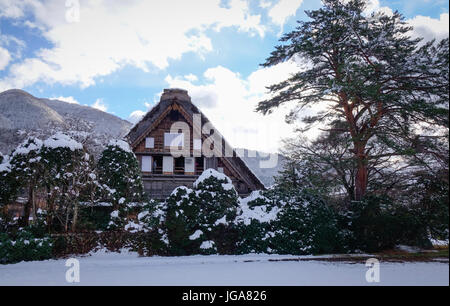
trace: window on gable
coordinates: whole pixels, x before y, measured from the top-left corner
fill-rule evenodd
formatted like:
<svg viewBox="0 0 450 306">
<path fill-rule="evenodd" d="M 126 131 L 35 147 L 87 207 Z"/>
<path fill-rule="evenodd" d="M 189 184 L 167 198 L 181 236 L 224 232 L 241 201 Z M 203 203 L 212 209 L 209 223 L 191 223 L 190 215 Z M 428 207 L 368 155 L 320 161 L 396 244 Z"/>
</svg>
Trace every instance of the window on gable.
<svg viewBox="0 0 450 306">
<path fill-rule="evenodd" d="M 147 137 L 145 140 L 145 148 L 154 148 L 154 138 L 152 137 Z"/>
<path fill-rule="evenodd" d="M 169 147 L 183 147 L 184 145 L 184 134 L 182 133 L 164 133 L 164 146 Z"/>
</svg>

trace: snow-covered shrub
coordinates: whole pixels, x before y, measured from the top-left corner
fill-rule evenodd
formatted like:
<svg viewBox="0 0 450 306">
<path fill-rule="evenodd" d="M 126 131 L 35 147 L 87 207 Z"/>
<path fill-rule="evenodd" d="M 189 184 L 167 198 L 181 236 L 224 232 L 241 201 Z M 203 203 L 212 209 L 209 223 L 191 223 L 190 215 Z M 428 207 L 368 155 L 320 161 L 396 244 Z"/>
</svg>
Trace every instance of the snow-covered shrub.
<svg viewBox="0 0 450 306">
<path fill-rule="evenodd" d="M 144 228 L 157 228 L 157 233 L 166 247 L 169 254 L 174 255 L 179 255 L 224 253 L 233 253 L 236 247 L 237 233 L 233 222 L 237 213 L 238 197 L 230 179 L 226 176 L 212 169 L 207 169 L 195 182 L 192 189 L 183 186 L 176 188 L 165 201 L 155 206 L 154 210 L 145 212 L 145 216 L 141 215 L 139 219 L 144 224 Z"/>
<path fill-rule="evenodd" d="M 21 225 L 28 225 L 30 215 L 31 215 L 35 205 L 34 200 L 37 189 L 42 186 L 42 178 L 44 170 L 42 161 L 41 151 L 43 144 L 42 140 L 37 138 L 29 137 L 20 144 L 11 154 L 9 162 L 10 166 L 11 176 L 17 184 L 16 188 L 23 188 L 27 191 L 28 199 L 27 203 L 25 203 L 24 214 L 20 221 Z"/>
<path fill-rule="evenodd" d="M 100 205 L 104 203 L 97 203 L 94 205 L 85 202 L 80 205 L 80 219 L 77 227 L 79 231 L 102 231 L 107 230 L 108 225 L 111 220 L 110 214 L 112 209 L 111 206 Z"/>
<path fill-rule="evenodd" d="M 119 140 L 115 140 L 110 142 L 102 154 L 97 165 L 99 176 L 99 180 L 105 192 L 105 200 L 110 201 L 113 205 L 114 209 L 118 209 L 119 207 L 131 202 L 141 200 L 143 193 L 143 186 L 141 176 L 141 172 L 135 155 L 126 141 Z"/>
<path fill-rule="evenodd" d="M 110 214 L 109 222 L 107 228 L 108 230 L 127 231 L 131 233 L 142 232 L 146 232 L 150 230 L 155 227 L 153 224 L 155 222 L 151 217 L 153 213 L 157 206 L 158 202 L 152 199 L 147 202 L 137 202 L 127 203 L 122 205 L 117 209 L 113 210 Z"/>
<path fill-rule="evenodd" d="M 339 248 L 339 230 L 337 226 L 337 217 L 333 210 L 319 197 L 311 194 L 305 190 L 288 190 L 281 188 L 276 188 L 269 190 L 252 194 L 249 199 L 241 199 L 241 212 L 236 221 L 240 229 L 239 253 L 260 252 L 284 254 L 314 254 L 336 252 Z"/>
<path fill-rule="evenodd" d="M 122 230 L 126 223 L 126 214 L 124 210 L 115 209 L 117 210 L 113 210 L 110 214 L 110 221 L 109 221 L 107 229 L 110 230 Z"/>
<path fill-rule="evenodd" d="M 411 200 L 410 206 L 412 206 L 416 211 L 421 213 L 424 224 L 425 223 L 431 237 L 438 240 L 449 240 L 449 193 L 448 172 L 442 171 L 444 172 L 437 175 L 434 175 L 427 172 L 418 174 L 417 183 L 413 186 L 415 195 Z"/>
<path fill-rule="evenodd" d="M 0 263 L 3 264 L 14 263 L 22 261 L 26 261 L 43 260 L 52 258 L 52 253 L 53 241 L 50 237 L 35 235 L 32 229 L 28 228 L 24 228 L 14 234 L 0 233 Z"/>
<path fill-rule="evenodd" d="M 53 224 L 53 220 L 59 220 L 61 229 L 66 231 L 70 228 L 73 232 L 76 229 L 80 213 L 80 202 L 85 201 L 95 201 L 95 192 L 99 185 L 97 179 L 93 162 L 93 158 L 85 149 L 82 144 L 65 134 L 61 133 L 57 133 L 44 141 L 42 146 L 40 156 L 41 160 L 42 174 L 40 181 L 47 194 L 47 203 L 49 216 L 50 226 Z"/>
<path fill-rule="evenodd" d="M 340 251 L 339 240 L 339 230 L 337 226 L 337 217 L 333 210 L 321 199 L 304 191 L 299 191 L 298 193 L 289 195 L 289 199 L 281 200 L 284 204 L 280 213 L 274 223 L 275 233 L 271 240 L 274 249 L 280 254 L 312 254 L 331 253 Z"/>
<path fill-rule="evenodd" d="M 60 222 L 58 230 L 75 230 L 79 211 L 79 202 L 85 200 L 91 200 L 97 185 L 96 177 L 93 166 L 93 158 L 86 151 L 83 145 L 64 133 L 58 132 L 44 141 L 31 137 L 27 139 L 13 151 L 8 161 L 8 167 L 11 179 L 9 181 L 15 189 L 22 188 L 26 190 L 28 200 L 25 204 L 23 217 L 21 221 L 21 226 L 28 225 L 30 220 L 36 219 L 36 212 L 37 208 L 36 201 L 38 193 L 45 194 L 48 214 L 49 228 L 53 225 L 53 219 Z"/>
<path fill-rule="evenodd" d="M 1 155 L 0 158 L 1 159 L 0 164 L 0 218 L 2 218 L 4 223 L 8 217 L 4 212 L 3 208 L 11 202 L 16 196 L 19 183 L 18 182 L 11 171 L 11 165 L 9 162 L 9 157 Z"/>
<path fill-rule="evenodd" d="M 362 250 L 368 252 L 374 252 L 392 248 L 399 244 L 423 247 L 432 247 L 428 237 L 427 224 L 422 211 L 417 209 L 398 204 L 388 197 L 368 196 L 363 201 L 353 201 L 345 215 L 346 219 L 347 228 L 352 234 L 348 243 L 352 250 Z"/>
<path fill-rule="evenodd" d="M 135 220 L 129 220 L 125 226 L 125 230 L 133 234 L 130 239 L 130 245 L 131 249 L 137 251 L 139 254 L 148 256 L 157 255 L 170 255 L 168 252 L 168 244 L 167 233 L 163 225 L 165 220 L 166 211 L 164 210 L 165 204 L 164 202 L 159 202 L 155 200 L 150 200 L 149 202 L 145 203 L 137 214 Z"/>
<path fill-rule="evenodd" d="M 271 203 L 269 199 L 262 195 L 263 191 L 254 191 L 246 198 L 240 200 L 240 205 L 238 211 L 238 215 L 235 222 L 239 230 L 239 239 L 237 245 L 238 249 L 238 253 L 244 254 L 253 253 L 271 253 L 272 249 L 270 248 L 269 239 L 272 232 L 272 223 L 277 217 L 278 213 L 280 210 L 277 206 Z"/>
<path fill-rule="evenodd" d="M 151 199 L 147 202 L 138 202 L 130 203 L 112 211 L 109 218 L 109 222 L 106 229 L 112 234 L 115 233 L 119 235 L 124 234 L 120 237 L 127 237 L 126 241 L 126 246 L 142 255 L 167 255 L 167 235 L 163 233 L 162 224 L 165 219 L 165 213 L 162 208 L 163 206 L 160 202 Z"/>
<path fill-rule="evenodd" d="M 152 199 L 145 203 L 141 206 L 138 212 L 136 212 L 136 216 L 135 220 L 130 220 L 124 229 L 130 232 L 148 232 L 159 228 L 164 220 L 164 215 L 165 213 L 163 209 L 164 205 L 162 203 Z"/>
</svg>

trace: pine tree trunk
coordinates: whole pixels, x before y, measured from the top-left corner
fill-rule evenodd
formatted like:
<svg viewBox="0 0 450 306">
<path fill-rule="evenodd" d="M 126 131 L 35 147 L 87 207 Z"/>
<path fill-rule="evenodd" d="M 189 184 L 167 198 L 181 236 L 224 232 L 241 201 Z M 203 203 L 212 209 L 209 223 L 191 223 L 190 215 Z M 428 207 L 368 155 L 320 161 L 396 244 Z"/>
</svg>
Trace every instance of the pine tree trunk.
<svg viewBox="0 0 450 306">
<path fill-rule="evenodd" d="M 366 192 L 367 186 L 367 179 L 368 171 L 366 165 L 361 165 L 363 166 L 359 166 L 356 174 L 355 187 L 355 200 L 360 201 L 364 196 Z"/>
<path fill-rule="evenodd" d="M 365 153 L 365 149 L 362 145 L 361 147 L 357 148 L 356 152 L 357 164 L 357 169 L 355 181 L 355 200 L 358 201 L 362 200 L 365 194 L 367 189 L 368 179 L 368 171 L 366 157 Z"/>
</svg>

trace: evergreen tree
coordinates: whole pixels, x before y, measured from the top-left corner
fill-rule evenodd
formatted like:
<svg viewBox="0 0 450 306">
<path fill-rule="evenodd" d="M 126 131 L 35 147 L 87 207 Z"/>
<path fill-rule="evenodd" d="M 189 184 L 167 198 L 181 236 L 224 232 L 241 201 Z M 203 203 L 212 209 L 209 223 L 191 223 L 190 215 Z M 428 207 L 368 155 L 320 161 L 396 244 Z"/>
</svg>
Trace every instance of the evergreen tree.
<svg viewBox="0 0 450 306">
<path fill-rule="evenodd" d="M 139 201 L 143 195 L 143 185 L 141 177 L 141 173 L 136 157 L 127 143 L 123 141 L 111 141 L 102 154 L 98 162 L 98 167 L 99 181 L 104 188 L 107 200 L 111 201 L 115 210 L 119 209 L 120 205 L 135 201 Z"/>
<path fill-rule="evenodd" d="M 11 166 L 9 162 L 9 157 L 2 156 L 0 152 L 0 218 L 6 221 L 8 216 L 7 215 L 7 206 L 17 195 L 17 182 L 13 176 L 11 172 Z"/>
<path fill-rule="evenodd" d="M 29 225 L 30 216 L 34 221 L 36 218 L 36 192 L 42 185 L 43 165 L 41 161 L 41 151 L 43 143 L 40 139 L 29 137 L 12 152 L 10 161 L 11 167 L 11 174 L 13 178 L 18 184 L 17 188 L 25 188 L 27 191 L 28 199 L 24 207 L 24 215 L 20 222 L 21 226 Z"/>
<path fill-rule="evenodd" d="M 378 12 L 367 16 L 364 11 L 367 2 L 360 0 L 343 1 L 339 0 L 323 0 L 324 6 L 318 10 L 306 11 L 309 21 L 301 21 L 296 29 L 282 37 L 282 42 L 264 63 L 265 68 L 287 60 L 305 61 L 305 68 L 284 81 L 269 87 L 272 97 L 258 104 L 257 111 L 267 114 L 282 104 L 294 101 L 296 105 L 286 119 L 291 122 L 296 120 L 301 110 L 305 107 L 320 103 L 329 104 L 326 110 L 314 116 L 304 117 L 303 121 L 307 124 L 306 129 L 313 123 L 321 123 L 329 126 L 336 131 L 348 132 L 352 145 L 351 151 L 356 167 L 354 193 L 354 198 L 360 200 L 367 191 L 369 164 L 380 158 L 417 154 L 413 142 L 418 136 L 417 124 L 448 127 L 448 73 L 449 65 L 448 40 L 426 42 L 410 38 L 407 33 L 412 30 L 398 11 L 390 15 Z M 374 153 L 373 148 L 380 144 L 388 149 L 381 153 Z"/>
<path fill-rule="evenodd" d="M 82 144 L 67 135 L 61 133 L 57 133 L 44 141 L 41 151 L 42 162 L 43 166 L 42 185 L 45 187 L 47 195 L 48 219 L 48 226 L 51 227 L 54 216 L 59 220 L 65 231 L 68 231 L 70 226 L 72 231 L 76 230 L 79 213 L 79 209 L 80 202 L 91 202 L 95 201 L 94 195 L 98 185 L 93 159 L 86 151 Z"/>
<path fill-rule="evenodd" d="M 233 223 L 237 215 L 238 197 L 230 179 L 223 174 L 211 169 L 206 169 L 194 184 L 193 189 L 182 186 L 175 189 L 165 202 L 158 206 L 155 211 L 145 214 L 150 217 L 145 222 L 152 222 L 146 227 L 151 228 L 156 224 L 160 223 L 159 234 L 167 246 L 169 253 L 175 255 L 210 254 L 214 253 L 229 254 L 235 251 L 237 238 Z"/>
<path fill-rule="evenodd" d="M 338 252 L 344 251 L 343 239 L 338 224 L 337 214 L 321 197 L 299 186 L 295 188 L 285 184 L 280 184 L 266 191 L 252 193 L 249 197 L 241 200 L 240 210 L 236 222 L 240 230 L 238 248 L 241 253 L 258 252 L 281 254 L 314 254 Z"/>
</svg>

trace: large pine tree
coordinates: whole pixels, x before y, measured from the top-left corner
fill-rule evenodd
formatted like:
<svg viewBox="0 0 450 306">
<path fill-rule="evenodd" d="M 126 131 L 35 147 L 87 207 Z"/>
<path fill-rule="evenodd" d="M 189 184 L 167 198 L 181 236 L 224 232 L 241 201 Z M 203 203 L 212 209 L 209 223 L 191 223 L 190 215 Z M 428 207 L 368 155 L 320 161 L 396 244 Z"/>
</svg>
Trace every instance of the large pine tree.
<svg viewBox="0 0 450 306">
<path fill-rule="evenodd" d="M 338 0 L 323 0 L 324 6 L 318 10 L 306 11 L 309 21 L 301 21 L 295 30 L 283 36 L 279 45 L 263 65 L 267 67 L 292 59 L 304 62 L 306 67 L 282 82 L 268 87 L 272 97 L 258 104 L 257 111 L 267 114 L 284 103 L 291 102 L 296 103 L 287 119 L 292 121 L 296 120 L 303 108 L 324 102 L 328 107 L 314 116 L 303 117 L 303 121 L 309 126 L 314 123 L 322 123 L 337 132 L 336 125 L 344 133 L 348 133 L 352 143 L 351 149 L 356 167 L 355 178 L 354 198 L 358 200 L 365 195 L 367 188 L 369 163 L 382 157 L 413 155 L 417 152 L 417 143 L 426 138 L 425 134 L 419 134 L 418 126 L 433 127 L 442 126 L 448 128 L 448 72 L 449 66 L 448 40 L 424 42 L 420 39 L 412 39 L 409 34 L 412 29 L 398 11 L 391 14 L 375 13 L 368 15 L 364 12 L 367 2 L 360 0 L 344 1 Z M 387 149 L 383 152 L 374 153 L 380 145 Z"/>
</svg>

